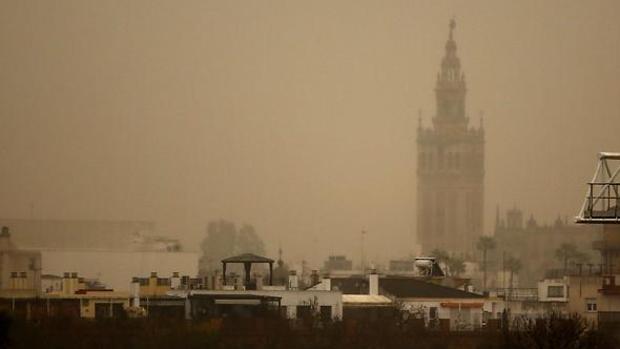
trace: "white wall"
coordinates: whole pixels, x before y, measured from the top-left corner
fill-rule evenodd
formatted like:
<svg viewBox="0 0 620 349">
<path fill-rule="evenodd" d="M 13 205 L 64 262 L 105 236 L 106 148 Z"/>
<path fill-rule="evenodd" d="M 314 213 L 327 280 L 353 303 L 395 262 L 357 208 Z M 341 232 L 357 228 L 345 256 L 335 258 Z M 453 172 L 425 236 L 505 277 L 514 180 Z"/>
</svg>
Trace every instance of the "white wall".
<svg viewBox="0 0 620 349">
<path fill-rule="evenodd" d="M 332 319 L 342 319 L 342 293 L 338 291 L 327 291 L 319 290 L 305 291 L 283 290 L 267 290 L 245 291 L 231 291 L 199 290 L 193 290 L 189 292 L 196 295 L 203 294 L 224 294 L 231 295 L 235 294 L 254 295 L 281 297 L 281 306 L 286 308 L 287 317 L 292 319 L 296 317 L 296 307 L 299 305 L 309 305 L 316 304 L 318 313 L 320 306 L 331 306 L 332 315 Z M 169 293 L 178 295 L 182 293 L 172 291 Z"/>
<path fill-rule="evenodd" d="M 563 279 L 545 279 L 538 282 L 538 297 L 540 302 L 568 302 L 568 281 Z M 549 297 L 548 290 L 550 286 L 553 287 L 563 287 L 563 297 Z"/>
</svg>

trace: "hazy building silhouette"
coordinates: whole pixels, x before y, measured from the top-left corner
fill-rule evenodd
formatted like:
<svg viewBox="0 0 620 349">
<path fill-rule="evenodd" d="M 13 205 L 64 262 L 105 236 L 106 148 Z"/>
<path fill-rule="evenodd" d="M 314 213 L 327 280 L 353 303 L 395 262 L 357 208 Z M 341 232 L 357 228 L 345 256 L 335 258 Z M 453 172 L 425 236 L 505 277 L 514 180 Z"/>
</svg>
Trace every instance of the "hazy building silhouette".
<svg viewBox="0 0 620 349">
<path fill-rule="evenodd" d="M 571 273 L 576 271 L 576 263 L 581 263 L 584 271 L 594 268 L 598 270 L 598 261 L 594 258 L 595 254 L 592 248 L 594 240 L 600 236 L 598 227 L 579 225 L 569 222 L 568 218 L 557 217 L 552 224 L 544 224 L 542 219 L 537 220 L 531 213 L 526 220 L 523 211 L 515 206 L 511 209 L 506 210 L 505 215 L 501 216 L 498 207 L 495 225 L 494 236 L 497 246 L 494 250 L 490 251 L 488 256 L 490 270 L 501 270 L 505 253 L 521 262 L 522 268 L 518 276 L 520 287 L 534 287 L 539 281 L 547 276 L 552 277 L 563 277 L 563 264 L 556 254 L 558 249 L 564 244 L 570 244 L 576 246 L 579 252 L 584 254 L 582 258 L 587 259 L 581 261 L 571 258 L 569 267 Z M 489 285 L 495 287 L 505 287 L 507 280 L 502 280 L 499 276 L 496 281 L 490 276 Z"/>
<path fill-rule="evenodd" d="M 352 261 L 348 259 L 343 255 L 330 255 L 324 263 L 323 269 L 328 272 L 340 270 L 338 271 L 349 271 L 353 270 L 353 265 Z"/>
<path fill-rule="evenodd" d="M 483 232 L 484 131 L 481 123 L 478 129 L 470 128 L 465 106 L 466 88 L 465 77 L 461 70 L 460 61 L 457 55 L 457 47 L 453 35 L 455 24 L 454 19 L 450 23 L 450 31 L 435 88 L 436 98 L 436 113 L 432 120 L 432 128 L 423 128 L 421 118 L 417 136 L 418 161 L 417 178 L 417 238 L 425 254 L 437 247 L 457 252 L 471 251 L 477 239 Z"/>
</svg>

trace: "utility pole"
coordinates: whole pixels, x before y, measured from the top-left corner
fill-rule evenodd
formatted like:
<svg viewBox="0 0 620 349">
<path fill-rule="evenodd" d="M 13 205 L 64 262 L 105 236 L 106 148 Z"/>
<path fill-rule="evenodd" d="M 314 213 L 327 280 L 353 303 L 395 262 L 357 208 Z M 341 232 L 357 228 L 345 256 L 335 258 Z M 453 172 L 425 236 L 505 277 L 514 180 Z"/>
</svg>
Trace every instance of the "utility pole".
<svg viewBox="0 0 620 349">
<path fill-rule="evenodd" d="M 506 252 L 504 251 L 502 251 L 502 286 L 504 290 L 504 300 L 506 303 L 507 299 L 507 291 L 505 282 L 506 266 L 505 268 Z"/>
<path fill-rule="evenodd" d="M 361 265 L 362 273 L 364 273 L 366 268 L 365 267 L 365 255 L 364 248 L 366 231 L 362 230 L 361 233 Z"/>
</svg>

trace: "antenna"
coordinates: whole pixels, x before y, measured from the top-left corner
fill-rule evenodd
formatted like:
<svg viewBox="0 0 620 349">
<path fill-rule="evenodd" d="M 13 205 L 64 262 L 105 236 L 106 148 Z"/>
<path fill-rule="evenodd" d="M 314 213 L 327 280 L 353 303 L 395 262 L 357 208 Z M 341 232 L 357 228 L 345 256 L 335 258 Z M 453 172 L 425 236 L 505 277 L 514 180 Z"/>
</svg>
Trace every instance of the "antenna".
<svg viewBox="0 0 620 349">
<path fill-rule="evenodd" d="M 364 245 L 365 235 L 368 233 L 364 230 L 362 230 L 361 233 L 361 266 L 362 272 L 365 272 L 365 258 Z"/>
</svg>

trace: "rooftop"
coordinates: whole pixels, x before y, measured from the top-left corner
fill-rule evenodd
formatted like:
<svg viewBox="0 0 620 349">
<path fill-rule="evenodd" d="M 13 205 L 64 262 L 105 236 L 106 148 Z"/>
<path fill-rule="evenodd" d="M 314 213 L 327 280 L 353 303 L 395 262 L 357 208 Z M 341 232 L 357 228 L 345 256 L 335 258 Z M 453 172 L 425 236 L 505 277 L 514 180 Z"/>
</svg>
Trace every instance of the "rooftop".
<svg viewBox="0 0 620 349">
<path fill-rule="evenodd" d="M 250 253 L 245 253 L 240 255 L 226 258 L 221 260 L 224 263 L 274 263 L 274 260 L 266 257 L 260 256 Z"/>
<path fill-rule="evenodd" d="M 431 298 L 448 299 L 457 298 L 461 299 L 468 298 L 474 299 L 479 298 L 483 298 L 483 296 L 475 293 L 468 292 L 458 289 L 440 285 L 414 278 L 408 277 L 381 277 L 379 281 L 380 293 L 394 296 L 400 298 Z M 331 281 L 332 287 L 336 287 L 345 294 L 368 294 L 368 280 L 360 278 L 338 278 Z"/>
</svg>

